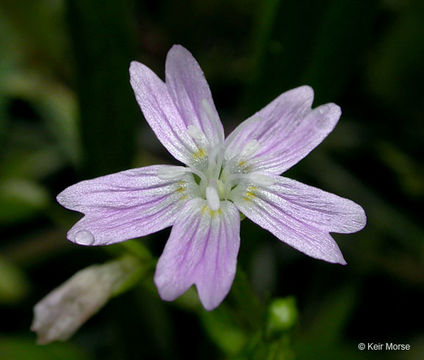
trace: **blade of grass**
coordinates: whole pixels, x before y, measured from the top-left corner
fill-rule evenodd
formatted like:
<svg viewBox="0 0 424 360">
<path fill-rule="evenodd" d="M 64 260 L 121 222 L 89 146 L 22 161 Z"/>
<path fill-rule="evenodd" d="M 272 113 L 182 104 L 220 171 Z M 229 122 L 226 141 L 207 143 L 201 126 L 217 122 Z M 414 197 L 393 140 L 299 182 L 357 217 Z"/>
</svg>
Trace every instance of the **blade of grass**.
<svg viewBox="0 0 424 360">
<path fill-rule="evenodd" d="M 133 41 L 130 27 L 131 21 L 129 1 L 99 0 L 86 1 L 82 0 L 68 0 L 67 5 L 67 12 L 70 28 L 75 64 L 76 86 L 80 104 L 80 126 L 83 149 L 83 156 L 82 163 L 84 175 L 89 176 L 96 176 L 124 169 L 130 167 L 135 147 L 135 132 L 136 106 L 129 83 L 128 69 L 130 61 L 134 58 L 133 53 Z"/>
</svg>

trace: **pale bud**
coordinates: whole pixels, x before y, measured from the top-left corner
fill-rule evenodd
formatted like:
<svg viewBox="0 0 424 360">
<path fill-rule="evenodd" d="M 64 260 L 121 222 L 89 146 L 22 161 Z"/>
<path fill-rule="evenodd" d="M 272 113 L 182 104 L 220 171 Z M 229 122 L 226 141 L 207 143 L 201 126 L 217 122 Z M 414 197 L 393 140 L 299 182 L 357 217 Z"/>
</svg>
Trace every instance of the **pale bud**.
<svg viewBox="0 0 424 360">
<path fill-rule="evenodd" d="M 105 305 L 110 298 L 120 292 L 131 280 L 135 280 L 136 275 L 140 273 L 140 264 L 137 259 L 128 256 L 120 259 L 106 263 L 102 265 L 94 265 L 79 271 L 60 286 L 51 292 L 34 306 L 34 317 L 31 330 L 36 332 L 38 344 L 46 344 L 58 340 L 64 341 L 68 339 L 77 331 L 80 326 Z"/>
</svg>

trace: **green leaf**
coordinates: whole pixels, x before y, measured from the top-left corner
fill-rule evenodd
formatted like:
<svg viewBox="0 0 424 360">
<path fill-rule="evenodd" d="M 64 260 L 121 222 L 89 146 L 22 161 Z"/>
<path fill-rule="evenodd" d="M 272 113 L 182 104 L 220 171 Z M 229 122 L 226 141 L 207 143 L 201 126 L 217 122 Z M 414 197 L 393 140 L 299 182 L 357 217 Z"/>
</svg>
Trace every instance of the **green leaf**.
<svg viewBox="0 0 424 360">
<path fill-rule="evenodd" d="M 80 105 L 80 127 L 82 139 L 83 155 L 82 161 L 85 175 L 90 176 L 101 175 L 130 167 L 135 148 L 136 120 L 140 120 L 141 116 L 138 111 L 133 93 L 130 87 L 128 70 L 130 61 L 134 60 L 131 22 L 131 11 L 128 1 L 102 0 L 73 0 L 67 2 L 67 11 L 76 66 L 77 91 Z"/>
<path fill-rule="evenodd" d="M 412 110 L 417 108 L 423 111 L 424 73 L 421 68 L 424 61 L 424 44 L 422 40 L 424 36 L 423 18 L 424 14 L 424 3 L 420 0 L 413 0 L 407 2 L 405 7 L 392 23 L 371 55 L 371 59 L 367 73 L 371 89 L 379 98 L 383 100 L 385 105 L 396 110 L 404 118 Z M 421 125 L 421 118 L 418 114 L 419 121 L 417 125 Z"/>
<path fill-rule="evenodd" d="M 19 301 L 24 298 L 28 291 L 29 284 L 26 277 L 22 271 L 17 267 L 13 264 L 7 261 L 6 259 L 0 258 L 0 303 L 7 304 L 15 303 Z"/>
<path fill-rule="evenodd" d="M 379 5 L 377 0 L 362 1 L 350 0 L 343 1 L 331 1 L 325 8 L 325 12 L 321 18 L 316 34 L 312 35 L 314 39 L 301 81 L 312 86 L 316 91 L 315 98 L 316 104 L 335 101 L 346 88 L 353 76 L 359 69 L 363 60 L 361 56 L 366 51 L 370 44 L 378 14 L 377 10 Z"/>
<path fill-rule="evenodd" d="M 334 343 L 341 338 L 343 333 L 346 322 L 352 312 L 356 300 L 354 287 L 348 286 L 329 294 L 320 307 L 316 307 L 316 315 L 311 327 L 308 331 L 306 337 L 318 339 L 320 343 Z"/>
<path fill-rule="evenodd" d="M 45 189 L 34 182 L 22 179 L 8 179 L 0 182 L 0 224 L 4 224 L 13 222 L 17 222 L 32 216 L 41 210 L 46 208 L 49 203 L 49 197 Z"/>
<path fill-rule="evenodd" d="M 79 157 L 80 147 L 78 138 L 76 121 L 77 117 L 77 106 L 75 96 L 69 89 L 58 82 L 53 80 L 45 79 L 37 72 L 26 69 L 15 68 L 5 74 L 1 74 L 0 92 L 9 97 L 23 99 L 27 101 L 37 110 L 47 129 L 54 138 L 58 147 L 66 157 L 76 165 Z"/>
<path fill-rule="evenodd" d="M 223 304 L 220 307 L 212 312 L 202 311 L 200 313 L 201 319 L 207 333 L 220 349 L 228 356 L 233 356 L 240 352 L 246 343 L 247 339 L 247 334 L 239 327 L 235 323 L 231 313 Z"/>
</svg>

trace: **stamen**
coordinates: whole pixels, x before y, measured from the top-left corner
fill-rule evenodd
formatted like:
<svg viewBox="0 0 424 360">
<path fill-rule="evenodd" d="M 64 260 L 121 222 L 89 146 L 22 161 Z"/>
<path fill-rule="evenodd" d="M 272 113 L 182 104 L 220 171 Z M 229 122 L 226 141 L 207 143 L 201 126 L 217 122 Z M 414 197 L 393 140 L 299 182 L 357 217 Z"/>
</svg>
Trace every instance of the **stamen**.
<svg viewBox="0 0 424 360">
<path fill-rule="evenodd" d="M 211 186 L 208 186 L 206 189 L 206 198 L 208 205 L 211 210 L 216 211 L 220 208 L 220 199 L 217 191 L 215 187 Z"/>
<path fill-rule="evenodd" d="M 244 180 L 250 183 L 260 186 L 269 186 L 275 183 L 275 181 L 273 177 L 269 175 L 256 172 L 245 174 L 236 173 L 229 175 L 226 180 L 225 187 L 225 193 L 228 194 L 230 193 L 232 189 L 234 184 L 237 185 Z"/>
<path fill-rule="evenodd" d="M 213 179 L 218 179 L 221 172 L 221 169 L 223 161 L 223 153 L 221 149 L 221 146 L 217 145 L 217 146 L 210 148 L 208 154 L 208 175 Z"/>
<path fill-rule="evenodd" d="M 262 121 L 262 117 L 255 115 L 246 121 L 244 125 L 237 128 L 230 134 L 226 140 L 226 143 L 231 144 L 235 143 L 236 148 L 239 149 L 239 141 L 240 135 L 242 131 L 246 131 L 253 132 L 255 128 L 257 123 Z M 225 154 L 225 159 L 229 162 L 234 162 L 240 158 L 241 152 L 236 154 L 232 151 L 227 150 Z M 247 144 L 242 150 L 243 151 Z M 251 142 L 251 141 L 247 143 L 249 144 Z"/>
<path fill-rule="evenodd" d="M 249 161 L 252 156 L 257 153 L 260 148 L 260 143 L 255 139 L 248 141 L 247 143 L 238 154 L 230 158 L 226 157 L 227 161 L 226 162 L 226 168 L 230 169 L 230 172 L 234 173 L 235 172 L 244 174 L 250 171 L 250 166 Z M 228 156 L 227 152 L 225 155 Z M 251 119 L 254 120 L 256 119 Z"/>
<path fill-rule="evenodd" d="M 216 134 L 220 134 L 219 126 L 220 120 L 217 115 L 213 110 L 209 103 L 206 99 L 202 99 L 201 103 L 205 111 L 206 116 L 209 118 L 211 125 L 212 123 L 213 129 L 211 130 L 214 130 Z"/>
<path fill-rule="evenodd" d="M 230 175 L 226 176 L 225 183 L 225 194 L 229 194 L 231 191 L 234 183 L 238 183 L 242 178 L 246 178 L 244 174 L 234 173 L 232 174 L 228 174 Z"/>
<path fill-rule="evenodd" d="M 221 168 L 222 168 L 224 157 L 224 153 L 222 150 L 222 146 L 217 146 L 217 153 L 216 166 L 216 170 L 215 177 L 218 178 L 222 170 Z"/>
<path fill-rule="evenodd" d="M 191 169 L 187 168 L 179 167 L 171 167 L 167 166 L 165 167 L 161 167 L 157 172 L 157 176 L 162 180 L 176 180 L 182 177 L 189 172 L 191 172 Z"/>
<path fill-rule="evenodd" d="M 207 179 L 204 173 L 203 172 L 198 170 L 193 167 L 189 167 L 189 172 L 190 172 L 198 176 L 201 180 L 201 183 L 202 181 L 205 185 L 207 183 Z"/>
<path fill-rule="evenodd" d="M 207 183 L 207 179 L 204 174 L 200 171 L 194 168 L 190 167 L 167 167 L 169 166 L 161 168 L 157 171 L 157 176 L 162 180 L 175 180 L 173 181 L 180 179 L 185 175 L 188 173 L 191 173 L 196 175 L 200 178 L 203 183 Z"/>
<path fill-rule="evenodd" d="M 259 142 L 255 139 L 254 139 L 250 141 L 245 145 L 240 154 L 240 158 L 243 159 L 247 159 L 249 158 L 256 153 L 260 146 Z"/>
<path fill-rule="evenodd" d="M 252 182 L 258 185 L 263 186 L 269 186 L 273 184 L 274 184 L 275 181 L 273 177 L 272 176 L 261 173 L 252 172 L 252 173 L 247 174 L 246 173 L 245 178 L 247 178 Z"/>
<path fill-rule="evenodd" d="M 206 147 L 208 142 L 205 135 L 202 131 L 201 129 L 196 126 L 192 125 L 190 125 L 187 127 L 187 131 L 198 147 L 202 147 L 200 148 Z"/>
<path fill-rule="evenodd" d="M 217 179 L 216 183 L 218 194 L 221 199 L 226 197 L 226 191 L 225 186 L 223 182 L 224 181 L 218 180 Z"/>
</svg>

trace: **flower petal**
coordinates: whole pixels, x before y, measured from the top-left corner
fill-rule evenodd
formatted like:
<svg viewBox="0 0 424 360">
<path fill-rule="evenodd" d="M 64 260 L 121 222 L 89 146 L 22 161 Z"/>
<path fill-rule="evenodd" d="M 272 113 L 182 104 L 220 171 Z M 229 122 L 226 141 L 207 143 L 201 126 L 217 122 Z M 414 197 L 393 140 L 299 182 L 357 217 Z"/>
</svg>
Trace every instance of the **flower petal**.
<svg viewBox="0 0 424 360">
<path fill-rule="evenodd" d="M 281 240 L 310 256 L 332 262 L 346 264 L 336 243 L 329 234 L 329 232 L 349 233 L 358 231 L 364 227 L 366 222 L 365 214 L 362 208 L 352 201 L 284 177 L 274 176 L 274 185 L 241 184 L 234 192 L 232 197 L 236 205 L 243 214 L 262 227 L 268 230 Z"/>
<path fill-rule="evenodd" d="M 66 208 L 84 213 L 85 217 L 75 224 L 68 232 L 68 239 L 82 245 L 106 245 L 149 234 L 160 230 L 173 224 L 180 208 L 195 192 L 196 185 L 191 174 L 184 173 L 178 170 L 185 169 L 179 166 L 158 165 L 129 170 L 81 182 L 67 188 L 57 196 L 58 202 Z M 183 174 L 179 178 L 169 179 L 161 179 L 157 173 L 165 170 L 168 173 L 172 171 Z"/>
<path fill-rule="evenodd" d="M 224 130 L 218 114 L 216 110 L 208 84 L 198 63 L 189 51 L 180 45 L 174 45 L 168 53 L 166 61 L 166 84 L 170 94 L 184 122 L 188 125 L 194 126 L 202 131 L 206 136 L 210 147 L 224 143 Z"/>
<path fill-rule="evenodd" d="M 197 198 L 190 201 L 186 204 L 176 221 L 163 253 L 158 262 L 154 280 L 162 299 L 172 301 L 186 291 L 192 284 L 196 284 L 201 302 L 206 310 L 212 310 L 220 304 L 230 290 L 235 275 L 240 239 L 240 218 L 238 210 L 231 202 L 223 201 L 218 211 L 213 211 L 208 208 L 205 200 Z"/>
<path fill-rule="evenodd" d="M 308 86 L 302 86 L 282 94 L 264 108 L 238 126 L 226 140 L 225 159 L 237 158 L 238 162 L 243 164 L 243 168 L 247 168 L 251 171 L 266 171 L 278 175 L 293 166 L 317 146 L 334 128 L 341 114 L 340 108 L 334 104 L 326 104 L 312 110 L 313 90 Z M 258 142 L 257 150 L 246 158 L 238 159 L 244 148 L 254 141 Z"/>
<path fill-rule="evenodd" d="M 187 131 L 187 125 L 181 116 L 172 99 L 164 82 L 146 66 L 140 63 L 133 61 L 130 67 L 130 81 L 132 86 L 138 103 L 147 121 L 159 140 L 176 159 L 186 164 L 190 164 L 193 159 L 193 154 L 197 152 L 197 147 Z"/>
</svg>

